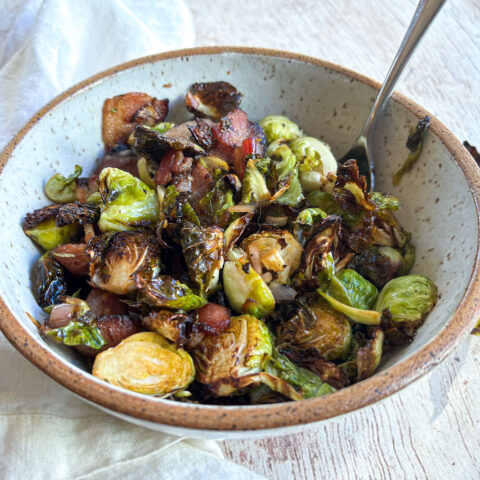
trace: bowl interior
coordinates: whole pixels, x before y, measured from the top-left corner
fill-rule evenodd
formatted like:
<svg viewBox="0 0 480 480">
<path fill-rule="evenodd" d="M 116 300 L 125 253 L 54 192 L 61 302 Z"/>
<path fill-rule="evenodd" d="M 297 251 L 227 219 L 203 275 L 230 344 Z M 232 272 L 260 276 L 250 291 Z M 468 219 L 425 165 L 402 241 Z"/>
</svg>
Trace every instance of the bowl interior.
<svg viewBox="0 0 480 480">
<path fill-rule="evenodd" d="M 183 105 L 183 97 L 190 83 L 202 81 L 227 80 L 245 94 L 241 105 L 252 120 L 258 120 L 268 114 L 285 114 L 298 123 L 306 133 L 323 139 L 330 144 L 335 155 L 340 156 L 349 148 L 367 115 L 376 92 L 374 88 L 345 74 L 300 60 L 286 58 L 228 52 L 219 54 L 194 55 L 141 64 L 114 74 L 82 89 L 57 105 L 35 124 L 15 148 L 0 177 L 0 203 L 8 213 L 0 217 L 0 263 L 4 272 L 0 279 L 0 292 L 5 303 L 17 319 L 35 338 L 42 341 L 25 312 L 39 318 L 43 313 L 36 304 L 30 290 L 29 269 L 41 253 L 22 232 L 21 223 L 25 214 L 48 203 L 42 191 L 46 181 L 54 172 L 71 173 L 75 164 L 80 164 L 88 174 L 102 153 L 101 128 L 101 109 L 105 98 L 131 91 L 144 91 L 160 98 L 168 97 L 171 102 L 170 120 L 179 122 L 189 117 Z M 477 226 L 474 200 L 462 171 L 440 140 L 431 133 L 427 135 L 420 160 L 412 172 L 406 174 L 399 188 L 392 186 L 391 176 L 404 161 L 408 153 L 405 144 L 411 126 L 419 120 L 401 104 L 391 101 L 377 131 L 374 149 L 377 171 L 377 190 L 387 191 L 399 197 L 403 206 L 398 215 L 401 224 L 412 233 L 417 250 L 414 272 L 423 274 L 434 280 L 439 290 L 439 301 L 411 344 L 398 350 L 382 362 L 381 371 L 401 362 L 427 344 L 445 327 L 465 292 L 475 263 L 477 247 Z M 50 343 L 47 348 L 68 362 L 73 362 L 81 369 L 85 368 L 76 355 L 69 350 Z"/>
</svg>

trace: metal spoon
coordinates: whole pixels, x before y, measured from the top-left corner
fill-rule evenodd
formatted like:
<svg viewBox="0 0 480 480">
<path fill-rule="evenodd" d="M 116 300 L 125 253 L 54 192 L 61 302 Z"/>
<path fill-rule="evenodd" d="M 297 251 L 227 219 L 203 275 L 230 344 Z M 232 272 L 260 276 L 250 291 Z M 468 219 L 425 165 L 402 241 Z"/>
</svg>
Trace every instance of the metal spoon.
<svg viewBox="0 0 480 480">
<path fill-rule="evenodd" d="M 359 136 L 347 154 L 342 157 L 339 162 L 342 164 L 351 159 L 356 159 L 360 174 L 365 175 L 370 190 L 374 189 L 375 175 L 375 168 L 369 143 L 373 137 L 372 135 L 378 118 L 386 105 L 392 91 L 403 70 L 422 37 L 445 2 L 447 0 L 420 0 L 410 24 L 384 82 Z"/>
</svg>

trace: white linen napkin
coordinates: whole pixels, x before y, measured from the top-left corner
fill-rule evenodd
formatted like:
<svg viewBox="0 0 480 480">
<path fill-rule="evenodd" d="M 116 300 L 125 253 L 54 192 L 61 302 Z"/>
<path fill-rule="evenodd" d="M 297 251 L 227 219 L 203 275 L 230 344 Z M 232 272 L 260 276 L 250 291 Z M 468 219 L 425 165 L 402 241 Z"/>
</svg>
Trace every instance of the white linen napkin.
<svg viewBox="0 0 480 480">
<path fill-rule="evenodd" d="M 223 458 L 221 450 L 216 442 L 184 439 L 134 426 L 103 413 L 75 397 L 29 363 L 0 334 L 0 363 L 2 370 L 0 377 L 0 478 L 5 480 L 26 478 L 30 480 L 69 479 L 107 480 L 120 478 L 163 479 L 256 479 L 263 478 Z M 50 0 L 3 0 L 0 21 L 0 149 L 18 129 L 41 106 L 63 90 L 97 72 L 130 59 L 162 51 L 192 46 L 194 41 L 193 27 L 189 11 L 181 0 L 84 0 L 80 1 Z"/>
</svg>

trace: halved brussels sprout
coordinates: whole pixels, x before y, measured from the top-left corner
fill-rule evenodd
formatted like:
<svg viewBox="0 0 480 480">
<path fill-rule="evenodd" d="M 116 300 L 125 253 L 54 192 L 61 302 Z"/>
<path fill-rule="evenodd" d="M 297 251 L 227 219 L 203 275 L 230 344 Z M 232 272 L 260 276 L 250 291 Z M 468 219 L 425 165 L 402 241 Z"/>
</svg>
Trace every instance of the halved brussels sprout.
<svg viewBox="0 0 480 480">
<path fill-rule="evenodd" d="M 290 276 L 298 269 L 303 251 L 302 247 L 299 243 L 288 231 L 280 230 L 267 231 L 251 235 L 243 240 L 241 247 L 247 254 L 253 268 L 262 278 L 268 284 L 274 280 L 281 284 L 288 283 Z"/>
<path fill-rule="evenodd" d="M 330 192 L 332 192 L 336 177 L 337 165 L 336 160 L 327 144 L 313 137 L 300 137 L 289 143 L 289 147 L 298 160 L 299 166 L 299 176 L 300 182 L 304 191 L 308 192 L 320 189 Z"/>
<path fill-rule="evenodd" d="M 204 297 L 197 295 L 186 285 L 177 280 L 167 275 L 152 274 L 144 271 L 140 271 L 134 275 L 137 287 L 139 290 L 137 298 L 140 302 L 155 307 L 177 309 L 189 311 L 197 309 L 205 305 L 207 301 Z"/>
<path fill-rule="evenodd" d="M 299 126 L 284 116 L 278 115 L 271 115 L 263 118 L 259 123 L 265 134 L 268 143 L 281 139 L 289 141 L 301 136 L 302 132 Z"/>
<path fill-rule="evenodd" d="M 189 333 L 188 331 L 193 323 L 193 319 L 189 314 L 163 309 L 153 310 L 146 315 L 142 317 L 141 322 L 142 327 L 148 330 L 157 332 L 178 346 L 183 347 L 188 340 Z"/>
<path fill-rule="evenodd" d="M 39 224 L 34 227 L 30 228 L 24 230 L 25 234 L 31 238 L 31 239 L 45 250 L 48 251 L 53 249 L 59 245 L 66 243 L 73 240 L 78 237 L 81 231 L 80 225 L 74 224 L 58 227 L 54 218 L 51 219 Z"/>
<path fill-rule="evenodd" d="M 140 393 L 152 395 L 167 395 L 186 388 L 194 380 L 195 370 L 192 359 L 189 354 L 182 349 L 177 348 L 157 332 L 141 332 L 128 337 L 115 347 L 101 353 L 96 357 L 93 367 L 92 374 L 114 385 Z"/>
<path fill-rule="evenodd" d="M 136 290 L 135 273 L 141 270 L 151 271 L 157 269 L 159 264 L 158 256 L 159 250 L 156 244 L 146 235 L 141 232 L 119 232 L 111 236 L 105 235 L 94 237 L 87 246 L 85 252 L 90 258 L 90 281 L 93 286 L 121 295 L 127 294 Z"/>
<path fill-rule="evenodd" d="M 389 319 L 394 324 L 398 324 L 406 322 L 415 326 L 419 326 L 424 319 L 427 313 L 431 311 L 435 304 L 437 299 L 437 289 L 434 283 L 429 279 L 420 275 L 408 275 L 392 279 L 383 287 L 379 294 L 374 307 L 376 311 L 381 312 L 388 310 Z"/>
<path fill-rule="evenodd" d="M 300 243 L 303 246 L 309 238 L 312 233 L 314 229 L 315 225 L 320 224 L 323 219 L 327 217 L 327 215 L 322 209 L 318 208 L 309 208 L 301 211 L 297 217 L 294 222 L 294 235 Z"/>
<path fill-rule="evenodd" d="M 60 263 L 53 258 L 50 253 L 46 253 L 34 264 L 31 273 L 32 292 L 38 305 L 43 308 L 55 304 L 61 303 L 61 296 L 66 295 L 67 285 L 64 275 L 64 271 Z"/>
<path fill-rule="evenodd" d="M 256 164 L 259 160 L 248 159 L 242 185 L 242 203 L 247 204 L 253 203 L 260 204 L 269 201 L 271 197 L 271 195 L 267 187 L 266 180 L 263 173 L 257 168 Z"/>
<path fill-rule="evenodd" d="M 223 282 L 224 290 L 230 305 L 238 314 L 247 313 L 260 318 L 272 312 L 275 306 L 275 301 L 272 292 L 259 274 L 252 267 L 244 252 L 237 248 L 229 251 L 229 258 L 237 257 L 232 260 L 228 260 L 225 264 L 223 270 Z"/>
<path fill-rule="evenodd" d="M 134 230 L 139 227 L 148 225 L 154 222 L 158 219 L 158 199 L 155 191 L 151 189 L 142 181 L 126 172 L 115 168 L 106 168 L 101 171 L 99 178 L 99 187 L 101 196 L 104 204 L 98 224 L 99 228 L 102 232 Z"/>
<path fill-rule="evenodd" d="M 227 396 L 235 393 L 237 389 L 244 388 L 252 383 L 259 383 L 257 379 L 252 380 L 249 376 L 263 371 L 272 353 L 272 340 L 269 332 L 263 321 L 250 315 L 244 315 L 237 317 L 232 317 L 229 328 L 222 334 L 213 336 L 207 336 L 198 347 L 194 350 L 193 355 L 197 372 L 196 379 L 208 387 L 216 396 Z"/>
<path fill-rule="evenodd" d="M 351 338 L 351 325 L 346 316 L 334 309 L 322 298 L 308 300 L 308 304 L 301 304 L 295 314 L 289 319 L 280 324 L 277 329 L 277 343 L 279 350 L 304 350 L 314 348 L 320 356 L 327 360 L 334 360 L 344 357 L 349 349 Z"/>
<path fill-rule="evenodd" d="M 225 252 L 228 252 L 231 248 L 239 239 L 242 235 L 245 229 L 252 219 L 254 215 L 254 212 L 251 212 L 242 216 L 231 222 L 225 230 L 224 235 Z"/>
<path fill-rule="evenodd" d="M 59 208 L 55 218 L 56 225 L 60 227 L 67 225 L 74 224 L 83 225 L 96 223 L 99 217 L 100 212 L 97 206 L 88 205 L 77 202 L 71 202 L 63 205 Z"/>
<path fill-rule="evenodd" d="M 47 182 L 44 189 L 47 197 L 55 203 L 66 203 L 75 201 L 76 199 L 75 191 L 76 187 L 76 180 L 82 173 L 82 166 L 76 165 L 73 175 L 66 177 L 58 173 L 52 176 Z"/>
<path fill-rule="evenodd" d="M 404 260 L 400 251 L 394 248 L 386 246 L 374 246 L 363 253 L 356 255 L 349 264 L 349 267 L 357 271 L 368 279 L 380 289 L 390 280 L 395 277 L 400 270 Z"/>
<path fill-rule="evenodd" d="M 350 306 L 343 303 L 330 296 L 324 292 L 319 288 L 318 293 L 336 310 L 342 313 L 352 320 L 358 323 L 366 325 L 380 325 L 381 321 L 381 315 L 378 311 L 361 309 Z"/>
<path fill-rule="evenodd" d="M 344 304 L 358 309 L 367 310 L 371 308 L 377 297 L 378 293 L 377 288 L 355 271 L 350 269 L 344 269 L 333 276 L 326 290 L 327 294 Z"/>
<path fill-rule="evenodd" d="M 208 295 L 214 291 L 218 283 L 220 270 L 222 269 L 224 263 L 223 252 L 224 233 L 219 227 L 201 227 L 189 222 L 184 222 L 180 234 L 182 247 L 184 256 L 191 279 L 198 285 L 201 294 Z"/>
</svg>

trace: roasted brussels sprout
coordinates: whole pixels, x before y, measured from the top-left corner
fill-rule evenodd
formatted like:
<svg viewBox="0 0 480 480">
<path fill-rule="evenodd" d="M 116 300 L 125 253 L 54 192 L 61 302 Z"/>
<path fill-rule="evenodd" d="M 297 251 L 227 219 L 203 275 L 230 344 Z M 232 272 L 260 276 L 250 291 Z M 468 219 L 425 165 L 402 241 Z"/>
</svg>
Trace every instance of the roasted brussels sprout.
<svg viewBox="0 0 480 480">
<path fill-rule="evenodd" d="M 337 164 L 336 160 L 327 144 L 313 137 L 300 137 L 289 143 L 289 147 L 298 160 L 300 173 L 299 178 L 302 187 L 304 191 L 308 192 L 320 189 L 331 193 L 336 179 Z"/>
<path fill-rule="evenodd" d="M 188 314 L 164 309 L 154 310 L 141 318 L 141 326 L 148 330 L 157 332 L 178 346 L 183 347 L 188 341 L 193 320 L 192 316 Z"/>
<path fill-rule="evenodd" d="M 253 212 L 242 216 L 231 222 L 225 230 L 224 235 L 225 252 L 228 252 L 231 248 L 240 238 L 255 214 Z"/>
<path fill-rule="evenodd" d="M 364 310 L 370 309 L 377 298 L 378 292 L 375 286 L 369 282 L 354 270 L 348 269 L 344 269 L 334 275 L 326 289 L 326 293 L 340 302 L 351 307 Z"/>
<path fill-rule="evenodd" d="M 383 287 L 379 294 L 374 307 L 376 311 L 381 312 L 388 310 L 390 321 L 395 324 L 408 323 L 413 326 L 418 327 L 424 319 L 427 313 L 431 311 L 435 304 L 437 299 L 437 288 L 431 280 L 421 275 L 408 275 L 392 279 Z"/>
<path fill-rule="evenodd" d="M 274 350 L 272 357 L 266 367 L 266 371 L 275 377 L 277 377 L 291 385 L 300 393 L 302 399 L 314 398 L 336 391 L 329 384 L 324 382 L 320 377 L 311 371 L 296 365 L 285 356 L 278 353 Z M 277 388 L 276 390 L 283 393 L 281 388 Z M 268 381 L 263 383 L 268 385 Z M 286 396 L 289 396 L 287 391 Z"/>
<path fill-rule="evenodd" d="M 349 264 L 349 267 L 357 271 L 364 276 L 380 289 L 390 280 L 402 272 L 408 273 L 413 263 L 414 257 L 414 247 L 410 245 L 408 248 L 408 257 L 404 257 L 398 249 L 386 246 L 373 246 L 365 252 L 357 255 L 353 259 Z"/>
<path fill-rule="evenodd" d="M 249 376 L 263 371 L 272 353 L 272 340 L 269 332 L 263 321 L 250 315 L 244 315 L 237 317 L 232 317 L 230 325 L 226 331 L 219 335 L 205 337 L 204 341 L 194 350 L 193 355 L 197 372 L 196 379 L 203 384 L 207 386 L 212 393 L 218 396 L 226 396 L 230 395 L 240 388 L 244 388 L 253 382 L 259 383 L 257 379 L 252 380 Z"/>
<path fill-rule="evenodd" d="M 114 385 L 140 393 L 155 395 L 167 395 L 186 388 L 194 379 L 195 371 L 192 359 L 189 354 L 182 349 L 177 348 L 157 332 L 141 332 L 128 337 L 115 347 L 101 353 L 96 357 L 93 367 L 92 374 Z"/>
<path fill-rule="evenodd" d="M 320 298 L 315 299 L 311 298 L 307 304 L 300 304 L 296 312 L 292 317 L 277 326 L 277 345 L 280 351 L 285 350 L 303 350 L 314 348 L 320 356 L 327 360 L 335 360 L 344 357 L 349 349 L 351 338 L 351 326 L 346 316 L 331 307 L 327 302 Z"/>
<path fill-rule="evenodd" d="M 268 144 L 276 140 L 294 140 L 302 135 L 302 131 L 296 124 L 284 116 L 278 115 L 272 115 L 263 118 L 259 123 L 265 134 Z"/>
<path fill-rule="evenodd" d="M 67 177 L 65 177 L 58 173 L 52 176 L 47 182 L 45 186 L 45 193 L 48 198 L 54 202 L 59 203 L 65 203 L 72 202 L 77 199 L 75 193 L 76 185 L 76 181 L 82 173 L 82 168 L 77 164 L 73 174 Z"/>
<path fill-rule="evenodd" d="M 158 168 L 158 163 L 149 158 L 145 156 L 141 156 L 137 162 L 137 167 L 140 180 L 144 183 L 150 188 L 155 189 L 157 185 L 154 180 L 156 172 Z"/>
<path fill-rule="evenodd" d="M 232 85 L 223 81 L 217 82 L 197 83 L 190 85 L 185 99 L 185 103 L 188 110 L 197 116 L 204 117 L 209 117 L 214 120 L 218 120 L 225 115 L 239 107 L 241 99 L 243 95 Z"/>
<path fill-rule="evenodd" d="M 80 233 L 80 226 L 75 224 L 62 226 L 61 227 L 57 226 L 54 218 L 53 218 L 30 228 L 24 228 L 25 234 L 31 238 L 31 239 L 45 250 L 48 251 L 53 249 L 59 245 L 63 244 L 75 239 Z"/>
<path fill-rule="evenodd" d="M 135 274 L 141 270 L 150 271 L 158 268 L 158 248 L 152 239 L 140 232 L 119 232 L 111 236 L 105 235 L 94 237 L 87 246 L 85 253 L 90 257 L 90 281 L 93 286 L 121 295 L 127 294 L 136 290 Z"/>
<path fill-rule="evenodd" d="M 336 310 L 342 313 L 352 320 L 358 323 L 366 325 L 380 325 L 381 321 L 381 315 L 378 311 L 372 310 L 366 310 L 353 307 L 345 304 L 328 295 L 319 288 L 318 293 Z"/>
<path fill-rule="evenodd" d="M 224 233 L 219 227 L 201 227 L 189 222 L 184 222 L 181 231 L 181 242 L 184 256 L 191 279 L 197 284 L 201 294 L 208 295 L 214 291 L 218 283 L 220 270 L 222 269 L 224 263 L 223 252 Z"/>
<path fill-rule="evenodd" d="M 67 284 L 64 275 L 64 271 L 61 265 L 54 259 L 50 253 L 46 253 L 34 264 L 31 273 L 32 292 L 38 305 L 43 308 L 55 304 L 61 303 L 61 297 L 67 294 Z"/>
<path fill-rule="evenodd" d="M 141 302 L 154 307 L 188 310 L 194 310 L 201 307 L 208 302 L 203 297 L 195 294 L 188 286 L 167 275 L 152 274 L 144 271 L 140 271 L 134 275 L 136 286 L 139 290 L 137 298 Z"/>
<path fill-rule="evenodd" d="M 230 305 L 238 314 L 247 313 L 260 318 L 272 312 L 275 306 L 275 301 L 272 292 L 259 274 L 252 267 L 245 253 L 241 250 L 237 248 L 229 251 L 229 260 L 225 262 L 223 270 L 223 282 L 224 290 Z"/>
<path fill-rule="evenodd" d="M 99 179 L 99 187 L 101 196 L 104 204 L 98 224 L 99 228 L 103 232 L 133 230 L 136 228 L 148 225 L 156 221 L 158 217 L 158 199 L 155 191 L 151 189 L 140 180 L 121 170 L 113 168 L 104 168 L 100 174 Z"/>
<path fill-rule="evenodd" d="M 261 277 L 268 284 L 274 280 L 281 284 L 288 283 L 291 275 L 298 269 L 303 251 L 302 247 L 289 231 L 283 230 L 273 230 L 251 235 L 243 240 L 241 247 L 247 254 L 252 267 Z"/>
</svg>

